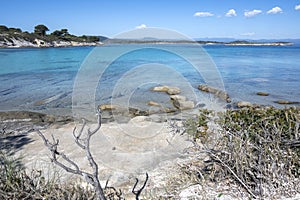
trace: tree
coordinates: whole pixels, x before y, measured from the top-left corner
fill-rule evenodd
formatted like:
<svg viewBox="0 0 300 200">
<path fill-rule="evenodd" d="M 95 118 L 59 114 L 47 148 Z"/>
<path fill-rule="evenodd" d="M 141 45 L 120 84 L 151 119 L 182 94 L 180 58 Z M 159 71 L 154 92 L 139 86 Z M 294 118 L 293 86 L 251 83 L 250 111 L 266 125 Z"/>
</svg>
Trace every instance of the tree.
<svg viewBox="0 0 300 200">
<path fill-rule="evenodd" d="M 34 29 L 34 33 L 39 34 L 37 35 L 45 36 L 46 35 L 46 31 L 49 31 L 48 27 L 42 24 L 35 26 Z"/>
<path fill-rule="evenodd" d="M 63 35 L 63 33 L 61 31 L 57 30 L 56 30 L 50 34 L 58 37 L 59 37 Z"/>
<path fill-rule="evenodd" d="M 19 28 L 9 28 L 9 30 L 8 28 L 9 32 L 14 34 L 17 33 L 22 33 L 22 30 Z"/>
<path fill-rule="evenodd" d="M 68 30 L 69 29 L 63 29 L 59 30 L 56 30 L 50 34 L 58 37 L 62 37 L 68 35 L 69 35 Z"/>
<path fill-rule="evenodd" d="M 8 32 L 9 29 L 5 26 L 4 25 L 0 25 L 0 33 L 7 32 Z"/>
<path fill-rule="evenodd" d="M 69 34 L 68 31 L 68 29 L 61 29 L 61 31 L 64 36 L 68 34 Z"/>
</svg>

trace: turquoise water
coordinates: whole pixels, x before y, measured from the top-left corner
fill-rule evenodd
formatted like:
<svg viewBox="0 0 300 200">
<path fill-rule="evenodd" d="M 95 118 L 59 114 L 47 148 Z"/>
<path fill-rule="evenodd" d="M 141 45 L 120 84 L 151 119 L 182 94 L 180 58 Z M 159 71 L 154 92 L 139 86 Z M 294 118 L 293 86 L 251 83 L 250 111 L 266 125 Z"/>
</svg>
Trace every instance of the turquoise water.
<svg viewBox="0 0 300 200">
<path fill-rule="evenodd" d="M 190 84 L 196 94 L 200 94 L 196 88 L 199 83 L 213 83 L 214 76 L 208 77 L 214 63 L 226 90 L 234 101 L 242 100 L 260 104 L 277 106 L 274 101 L 279 100 L 300 101 L 300 46 L 274 47 L 246 47 L 214 46 L 203 46 L 204 50 L 208 53 L 209 59 L 205 53 L 198 55 L 197 47 L 189 45 L 175 45 L 171 47 L 175 52 L 180 52 L 205 68 L 200 74 L 187 60 L 179 55 L 164 50 L 164 45 L 150 45 L 145 46 L 137 45 L 140 50 L 131 52 L 118 58 L 111 63 L 104 58 L 96 62 L 98 66 L 110 65 L 98 80 L 95 96 L 82 98 L 94 98 L 97 104 L 109 102 L 113 97 L 122 100 L 122 96 L 126 96 L 126 92 L 132 92 L 127 88 L 137 87 L 130 100 L 133 105 L 142 104 L 150 100 L 162 101 L 167 100 L 166 96 L 155 94 L 149 95 L 149 88 L 157 84 L 158 80 L 162 79 L 175 81 L 180 86 L 186 83 Z M 73 86 L 80 67 L 88 55 L 93 52 L 93 47 L 78 47 L 72 48 L 19 49 L 0 49 L 0 110 L 30 110 L 69 114 L 72 106 Z M 98 47 L 103 52 L 115 52 L 122 48 L 128 48 L 123 46 L 114 45 L 110 46 Z M 150 73 L 144 68 L 139 66 L 156 63 Z M 268 92 L 271 96 L 263 97 L 255 95 L 257 91 Z M 89 85 L 89 76 L 87 76 L 87 88 Z M 201 95 L 197 101 L 201 104 Z M 95 67 L 92 71 L 97 72 Z M 143 79 L 145 83 L 141 86 Z M 138 82 L 140 85 L 133 85 Z M 135 71 L 132 69 L 140 69 Z"/>
</svg>

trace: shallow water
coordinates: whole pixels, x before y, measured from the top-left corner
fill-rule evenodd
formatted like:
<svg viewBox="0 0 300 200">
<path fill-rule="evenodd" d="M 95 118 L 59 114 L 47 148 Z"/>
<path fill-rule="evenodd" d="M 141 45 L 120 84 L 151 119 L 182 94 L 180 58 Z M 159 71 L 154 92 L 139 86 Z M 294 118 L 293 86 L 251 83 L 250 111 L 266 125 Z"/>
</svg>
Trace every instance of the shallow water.
<svg viewBox="0 0 300 200">
<path fill-rule="evenodd" d="M 113 45 L 109 46 L 97 47 L 99 52 L 92 47 L 60 48 L 30 49 L 0 49 L 0 110 L 31 110 L 61 114 L 71 114 L 74 85 L 78 79 L 78 73 L 91 62 L 97 61 L 97 65 L 88 69 L 81 89 L 86 90 L 78 95 L 83 99 L 90 99 L 93 104 L 109 103 L 112 99 L 116 102 L 142 107 L 150 100 L 168 104 L 168 95 L 148 91 L 152 87 L 159 84 L 167 84 L 181 87 L 184 95 L 197 103 L 207 103 L 207 95 L 200 92 L 196 89 L 198 84 L 207 83 L 220 88 L 224 87 L 234 101 L 249 101 L 255 103 L 283 107 L 273 102 L 280 99 L 292 101 L 300 101 L 300 46 L 274 47 L 255 47 L 203 46 L 204 52 L 199 46 L 191 45 Z M 119 55 L 113 61 L 109 57 L 116 52 L 122 52 L 126 48 L 129 52 Z M 255 95 L 259 91 L 271 93 L 267 98 Z M 101 61 L 101 56 L 94 61 L 95 52 L 106 55 Z M 98 74 L 104 66 L 108 66 L 102 74 Z M 98 77 L 97 83 L 92 82 L 93 76 Z M 219 81 L 223 81 L 224 85 L 222 86 Z M 84 93 L 90 89 L 90 93 Z"/>
</svg>

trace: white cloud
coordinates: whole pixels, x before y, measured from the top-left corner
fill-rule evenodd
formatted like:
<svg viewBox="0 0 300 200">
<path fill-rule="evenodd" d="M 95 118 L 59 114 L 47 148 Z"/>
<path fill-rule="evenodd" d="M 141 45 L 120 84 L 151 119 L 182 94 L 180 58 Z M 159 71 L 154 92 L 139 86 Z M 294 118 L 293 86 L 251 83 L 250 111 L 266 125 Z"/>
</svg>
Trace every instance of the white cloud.
<svg viewBox="0 0 300 200">
<path fill-rule="evenodd" d="M 273 14 L 282 13 L 283 12 L 281 8 L 277 6 L 271 9 L 272 10 L 267 11 L 267 14 Z"/>
<path fill-rule="evenodd" d="M 137 29 L 141 29 L 146 28 L 148 27 L 144 24 L 142 24 L 141 25 L 134 27 Z"/>
<path fill-rule="evenodd" d="M 249 33 L 245 33 L 239 34 L 242 36 L 254 36 L 256 34 L 253 32 L 247 32 Z"/>
<path fill-rule="evenodd" d="M 261 13 L 263 12 L 260 10 L 255 10 L 257 9 L 250 11 L 245 11 L 244 14 L 245 17 L 252 17 Z"/>
<path fill-rule="evenodd" d="M 230 9 L 226 14 L 225 16 L 228 17 L 237 16 L 236 11 L 234 9 Z"/>
<path fill-rule="evenodd" d="M 208 17 L 213 16 L 215 15 L 209 12 L 196 12 L 194 15 L 194 16 L 199 17 Z"/>
<path fill-rule="evenodd" d="M 300 10 L 300 4 L 295 6 L 295 10 Z"/>
</svg>

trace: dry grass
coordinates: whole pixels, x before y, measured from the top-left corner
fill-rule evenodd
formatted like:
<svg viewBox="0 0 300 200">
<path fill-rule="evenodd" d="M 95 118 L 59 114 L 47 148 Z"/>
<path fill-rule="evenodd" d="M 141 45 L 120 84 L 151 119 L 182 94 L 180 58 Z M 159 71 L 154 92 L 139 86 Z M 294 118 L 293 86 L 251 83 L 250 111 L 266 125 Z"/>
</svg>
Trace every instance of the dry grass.
<svg viewBox="0 0 300 200">
<path fill-rule="evenodd" d="M 300 172 L 300 108 L 295 108 L 277 109 L 270 107 L 266 108 L 250 108 L 238 110 L 229 110 L 224 113 L 219 114 L 219 118 L 216 122 L 220 128 L 218 132 L 212 134 L 219 134 L 218 141 L 213 141 L 218 144 L 212 149 L 206 148 L 200 150 L 208 152 L 209 159 L 205 159 L 205 166 L 199 166 L 197 170 L 192 170 L 193 174 L 201 172 L 207 181 L 218 182 L 226 181 L 233 185 L 238 185 L 253 198 L 273 198 L 290 197 L 300 192 L 300 182 L 299 178 Z M 194 138 L 201 139 L 199 133 L 195 132 Z M 204 125 L 199 123 L 197 128 L 188 128 L 196 130 Z M 204 144 L 206 147 L 210 144 Z M 203 120 L 203 116 L 199 118 Z"/>
<path fill-rule="evenodd" d="M 77 200 L 92 199 L 96 199 L 95 192 L 90 188 L 83 188 L 81 185 L 73 183 L 61 183 L 59 174 L 57 174 L 51 177 L 44 177 L 42 171 L 34 169 L 28 174 L 22 164 L 21 159 L 17 158 L 13 158 L 11 155 L 7 155 L 4 151 L 0 151 L 0 199 L 9 199 L 13 200 L 26 199 L 61 199 L 70 200 L 68 199 Z M 104 190 L 106 197 L 111 200 L 120 199 L 124 199 L 121 192 L 112 187 L 105 187 Z"/>
</svg>

